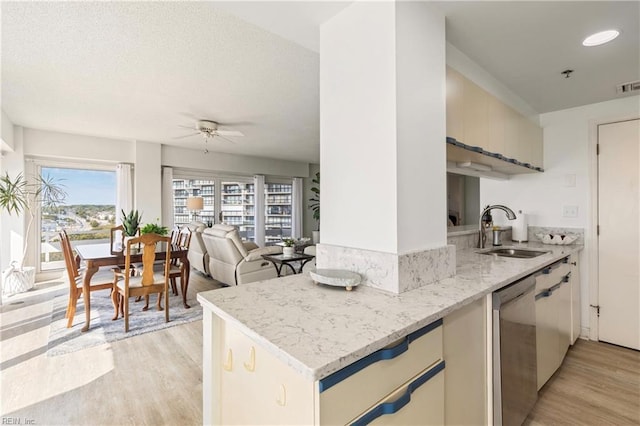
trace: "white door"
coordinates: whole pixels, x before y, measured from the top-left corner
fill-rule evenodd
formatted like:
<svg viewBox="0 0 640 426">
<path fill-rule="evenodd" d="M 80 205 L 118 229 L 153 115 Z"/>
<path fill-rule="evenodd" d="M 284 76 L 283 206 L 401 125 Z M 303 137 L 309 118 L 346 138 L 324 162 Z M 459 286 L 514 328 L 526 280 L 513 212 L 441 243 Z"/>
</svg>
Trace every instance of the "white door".
<svg viewBox="0 0 640 426">
<path fill-rule="evenodd" d="M 598 300 L 600 311 L 598 332 L 599 340 L 635 349 L 640 349 L 640 228 L 639 224 L 640 186 L 640 119 L 602 125 L 598 127 L 599 154 L 598 159 L 598 220 L 600 229 L 598 243 L 599 265 L 598 283 L 599 281 Z"/>
</svg>

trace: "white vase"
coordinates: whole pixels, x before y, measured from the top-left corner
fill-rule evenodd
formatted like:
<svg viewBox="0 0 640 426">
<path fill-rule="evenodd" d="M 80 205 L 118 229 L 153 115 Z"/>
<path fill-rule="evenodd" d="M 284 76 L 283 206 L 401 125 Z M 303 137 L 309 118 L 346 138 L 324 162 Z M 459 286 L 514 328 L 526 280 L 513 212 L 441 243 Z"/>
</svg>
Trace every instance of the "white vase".
<svg viewBox="0 0 640 426">
<path fill-rule="evenodd" d="M 3 296 L 9 296 L 27 291 L 34 287 L 35 279 L 35 267 L 29 266 L 21 268 L 22 270 L 16 267 L 14 262 L 7 270 L 3 271 L 3 277 L 2 292 Z"/>
<path fill-rule="evenodd" d="M 319 230 L 317 231 L 312 231 L 312 241 L 314 245 L 320 243 L 320 232 Z"/>
<path fill-rule="evenodd" d="M 283 247 L 283 255 L 286 257 L 290 257 L 294 255 L 294 247 L 285 247 L 287 246 Z"/>
</svg>

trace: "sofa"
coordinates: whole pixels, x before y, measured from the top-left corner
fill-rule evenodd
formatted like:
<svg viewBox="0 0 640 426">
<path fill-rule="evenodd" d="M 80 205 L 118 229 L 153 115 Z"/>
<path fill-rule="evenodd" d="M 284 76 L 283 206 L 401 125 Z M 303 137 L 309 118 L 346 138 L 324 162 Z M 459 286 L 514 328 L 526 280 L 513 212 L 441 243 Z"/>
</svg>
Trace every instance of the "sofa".
<svg viewBox="0 0 640 426">
<path fill-rule="evenodd" d="M 191 267 L 206 275 L 210 275 L 209 264 L 209 253 L 208 255 L 202 236 L 202 232 L 208 227 L 203 222 L 193 221 L 185 226 L 192 232 L 189 246 L 188 257 Z"/>
<path fill-rule="evenodd" d="M 277 277 L 276 269 L 272 264 L 262 258 L 262 254 L 277 254 L 282 252 L 282 248 L 278 246 L 259 248 L 254 242 L 242 242 L 237 229 L 233 226 L 221 224 L 217 224 L 202 231 L 202 238 L 209 256 L 208 271 L 213 278 L 226 285 L 237 285 L 256 281 L 269 279 Z"/>
</svg>

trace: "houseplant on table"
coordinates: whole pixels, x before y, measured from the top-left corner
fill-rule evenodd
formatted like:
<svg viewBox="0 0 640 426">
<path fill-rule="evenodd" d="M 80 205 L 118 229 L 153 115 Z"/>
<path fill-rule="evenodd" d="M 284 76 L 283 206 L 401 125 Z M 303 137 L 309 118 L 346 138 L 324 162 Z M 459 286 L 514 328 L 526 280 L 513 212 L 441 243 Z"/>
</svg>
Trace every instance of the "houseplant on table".
<svg viewBox="0 0 640 426">
<path fill-rule="evenodd" d="M 313 213 L 312 216 L 317 222 L 317 230 L 312 231 L 312 240 L 313 244 L 318 244 L 320 239 L 320 172 L 317 172 L 312 180 L 312 182 L 317 185 L 309 189 L 314 193 L 313 197 L 309 199 L 309 209 L 311 209 Z"/>
<path fill-rule="evenodd" d="M 289 257 L 293 256 L 293 255 L 295 251 L 295 244 L 296 240 L 292 238 L 283 238 L 282 241 L 284 244 L 283 250 L 282 251 L 284 256 Z"/>
<path fill-rule="evenodd" d="M 162 236 L 166 236 L 168 233 L 168 228 L 164 226 L 160 226 L 159 224 L 155 223 L 146 223 L 140 230 L 140 234 L 154 233 Z"/>
<path fill-rule="evenodd" d="M 3 279 L 3 285 L 2 294 L 10 295 L 28 290 L 33 287 L 35 280 L 35 266 L 23 266 L 28 252 L 28 237 L 34 220 L 40 209 L 52 209 L 63 203 L 67 195 L 62 184 L 50 176 L 36 176 L 33 183 L 29 183 L 23 174 L 19 173 L 13 180 L 6 172 L 0 179 L 0 212 L 19 215 L 26 213 L 28 220 L 24 235 L 23 252 L 20 262 L 13 261 L 10 267 L 2 273 Z"/>
<path fill-rule="evenodd" d="M 137 235 L 140 224 L 142 218 L 142 214 L 139 214 L 137 210 L 132 209 L 127 215 L 123 210 L 121 211 L 122 215 L 121 219 L 125 237 L 134 237 Z"/>
</svg>

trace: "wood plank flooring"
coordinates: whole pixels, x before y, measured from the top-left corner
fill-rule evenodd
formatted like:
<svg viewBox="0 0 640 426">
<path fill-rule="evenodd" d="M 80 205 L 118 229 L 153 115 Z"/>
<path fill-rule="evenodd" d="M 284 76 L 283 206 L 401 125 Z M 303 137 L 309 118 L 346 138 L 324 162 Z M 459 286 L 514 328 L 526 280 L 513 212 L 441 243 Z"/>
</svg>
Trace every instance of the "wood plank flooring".
<svg viewBox="0 0 640 426">
<path fill-rule="evenodd" d="M 38 290 L 5 299 L 0 316 L 0 423 L 7 424 L 18 418 L 23 425 L 31 420 L 40 425 L 202 425 L 202 322 L 198 321 L 55 357 L 46 356 L 53 297 L 67 290 L 60 281 L 38 286 Z M 602 343 L 579 340 L 569 351 L 562 366 L 541 390 L 538 402 L 527 420 L 525 425 L 640 425 L 640 352 Z M 197 292 L 219 287 L 216 282 L 192 271 L 189 298 L 193 301 Z"/>
<path fill-rule="evenodd" d="M 640 352 L 600 342 L 587 341 L 579 339 L 569 351 L 561 367 L 539 392 L 539 398 L 536 405 L 524 425 L 640 425 Z"/>
<path fill-rule="evenodd" d="M 53 297 L 66 291 L 66 284 L 54 281 L 33 291 L 5 299 L 0 316 L 0 362 L 2 367 L 0 373 L 0 424 L 15 423 L 18 418 L 23 425 L 31 421 L 38 425 L 202 425 L 202 320 L 54 357 L 46 356 Z M 189 292 L 189 302 L 195 305 L 195 293 L 221 287 L 218 283 L 192 271 Z"/>
</svg>

